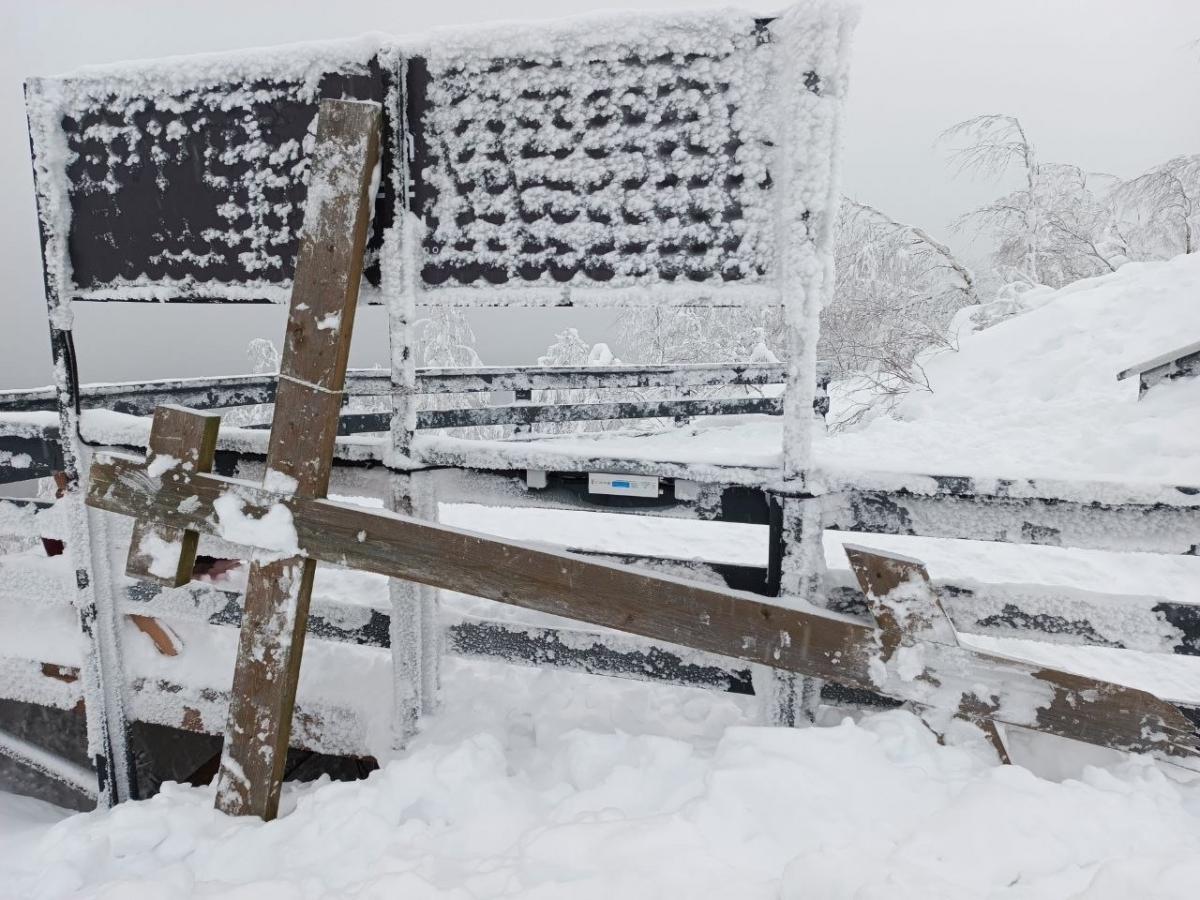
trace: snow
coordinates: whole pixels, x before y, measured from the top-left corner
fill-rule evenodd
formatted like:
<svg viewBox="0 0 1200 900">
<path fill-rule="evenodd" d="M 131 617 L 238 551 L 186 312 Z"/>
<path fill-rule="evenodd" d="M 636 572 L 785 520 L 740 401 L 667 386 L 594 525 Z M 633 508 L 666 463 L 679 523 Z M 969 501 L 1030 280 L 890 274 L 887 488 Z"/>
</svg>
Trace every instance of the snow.
<svg viewBox="0 0 1200 900">
<path fill-rule="evenodd" d="M 966 725 L 944 747 L 909 713 L 889 712 L 826 728 L 793 730 L 752 727 L 753 704 L 744 699 L 591 677 L 454 662 L 445 674 L 446 711 L 429 721 L 406 755 L 362 783 L 288 785 L 280 820 L 227 819 L 212 809 L 212 791 L 169 785 L 161 796 L 106 812 L 66 816 L 39 803 L 0 796 L 0 895 L 16 897 L 498 897 L 647 898 L 674 895 L 731 898 L 867 897 L 903 898 L 1191 896 L 1200 858 L 1200 786 L 1181 782 L 1142 758 L 1088 765 L 1059 758 L 1068 775 L 1058 780 L 1040 778 L 1021 766 L 1003 767 Z"/>
<path fill-rule="evenodd" d="M 1180 345 L 1182 337 L 1200 333 L 1200 257 L 1200 253 L 1166 262 L 1128 264 L 1112 275 L 1084 280 L 1055 292 L 1040 288 L 1037 307 L 984 330 L 962 335 L 958 351 L 942 353 L 924 362 L 933 392 L 910 395 L 893 418 L 879 418 L 851 431 L 814 435 L 813 455 L 821 483 L 830 491 L 848 485 L 929 493 L 936 487 L 929 475 L 969 476 L 990 484 L 1006 478 L 1011 496 L 1045 496 L 1119 502 L 1194 504 L 1200 500 L 1182 495 L 1171 486 L 1200 484 L 1200 379 L 1182 379 L 1158 385 L 1139 401 L 1136 380 L 1117 381 L 1117 374 L 1132 364 Z M 692 425 L 642 436 L 629 431 L 566 436 L 528 441 L 475 441 L 421 433 L 415 440 L 418 453 L 431 461 L 460 460 L 484 468 L 523 467 L 554 470 L 587 467 L 595 459 L 648 463 L 661 462 L 689 466 L 698 478 L 761 482 L 782 464 L 782 421 L 774 417 L 743 416 L 695 420 Z"/>
<path fill-rule="evenodd" d="M 933 393 L 913 395 L 899 408 L 897 419 L 880 418 L 860 430 L 829 437 L 824 450 L 831 469 L 835 455 L 838 470 L 888 469 L 945 474 L 1093 480 L 1190 485 L 1200 482 L 1200 381 L 1188 378 L 1160 385 L 1138 400 L 1135 380 L 1117 382 L 1118 373 L 1141 360 L 1157 356 L 1200 332 L 1200 308 L 1194 299 L 1200 290 L 1200 257 L 1192 255 L 1166 262 L 1128 264 L 1113 274 L 1078 282 L 1044 297 L 1038 308 L 962 338 L 959 351 L 937 355 L 925 365 Z"/>
<path fill-rule="evenodd" d="M 217 525 L 220 537 L 231 542 L 275 552 L 283 559 L 299 553 L 298 541 L 291 510 L 282 503 L 275 503 L 260 517 L 248 516 L 244 510 L 247 501 L 231 489 L 212 501 L 217 517 Z M 259 558 L 266 559 L 271 554 L 262 554 Z"/>
</svg>

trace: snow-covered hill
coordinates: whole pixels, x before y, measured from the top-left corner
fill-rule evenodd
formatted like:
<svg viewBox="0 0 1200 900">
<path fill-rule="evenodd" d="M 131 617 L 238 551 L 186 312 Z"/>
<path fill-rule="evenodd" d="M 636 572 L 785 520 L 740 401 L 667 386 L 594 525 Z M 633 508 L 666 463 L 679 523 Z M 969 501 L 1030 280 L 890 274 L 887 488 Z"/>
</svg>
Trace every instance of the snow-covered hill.
<svg viewBox="0 0 1200 900">
<path fill-rule="evenodd" d="M 1200 484 L 1200 379 L 1184 379 L 1157 387 L 1138 402 L 1137 378 L 1117 382 L 1118 372 L 1200 339 L 1200 253 L 1161 263 L 1128 264 L 1112 275 L 1081 281 L 1058 291 L 1040 289 L 1025 298 L 1035 308 L 979 332 L 963 335 L 958 352 L 943 352 L 924 364 L 933 392 L 911 394 L 891 418 L 878 418 L 858 430 L 832 436 L 818 454 L 841 467 L 963 475 L 1128 481 L 1188 485 Z"/>
</svg>

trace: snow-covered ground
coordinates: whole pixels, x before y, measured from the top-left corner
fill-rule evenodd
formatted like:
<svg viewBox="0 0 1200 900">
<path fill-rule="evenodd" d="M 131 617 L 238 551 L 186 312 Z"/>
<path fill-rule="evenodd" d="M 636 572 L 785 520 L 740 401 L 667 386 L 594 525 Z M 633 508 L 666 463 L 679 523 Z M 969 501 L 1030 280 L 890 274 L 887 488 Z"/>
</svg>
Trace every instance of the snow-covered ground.
<svg viewBox="0 0 1200 900">
<path fill-rule="evenodd" d="M 821 728 L 793 730 L 753 727 L 753 699 L 593 677 L 455 662 L 446 674 L 444 705 L 406 755 L 363 782 L 291 786 L 277 822 L 227 818 L 212 809 L 212 790 L 169 786 L 161 796 L 104 813 L 71 816 L 35 801 L 0 794 L 0 896 L 18 898 L 81 896 L 133 900 L 197 896 L 266 900 L 293 898 L 662 898 L 966 898 L 998 895 L 1022 898 L 1191 897 L 1200 869 L 1200 785 L 1178 783 L 1176 775 L 1140 758 L 1090 767 L 1059 757 L 1067 778 L 1048 781 L 1019 766 L 1001 767 L 979 742 L 944 747 L 909 713 L 891 712 Z"/>
<path fill-rule="evenodd" d="M 1200 779 L 1174 767 L 1038 736 L 1010 733 L 1016 765 L 1003 768 L 974 732 L 952 733 L 945 747 L 908 712 L 873 713 L 852 722 L 829 710 L 825 728 L 764 729 L 753 698 L 448 659 L 441 706 L 408 751 L 362 783 L 289 786 L 284 816 L 275 823 L 228 819 L 214 812 L 210 790 L 170 787 L 157 797 L 108 812 L 73 816 L 35 801 L 0 794 L 0 897 L 456 897 L 906 898 L 1191 896 L 1200 875 Z M 1134 267 L 1038 299 L 1037 309 L 963 340 L 962 351 L 929 362 L 934 393 L 904 403 L 898 420 L 881 420 L 821 443 L 824 464 L 906 472 L 1200 484 L 1200 380 L 1161 385 L 1138 402 L 1136 384 L 1114 380 L 1118 371 L 1200 335 L 1200 258 Z M 1200 559 L 871 536 L 874 545 L 923 558 L 935 577 L 1039 583 L 1196 602 Z M 761 564 L 767 548 L 763 528 L 546 510 L 499 510 L 448 503 L 442 520 L 463 527 L 577 547 Z M 1183 699 L 1200 700 L 1200 659 L 1008 642 L 1003 649 Z M 354 647 L 368 664 L 353 671 L 314 642 L 304 668 L 309 682 L 338 673 L 386 715 L 387 655 Z M 323 571 L 316 593 L 364 603 L 383 602 L 382 579 Z M 769 424 L 726 428 L 730 440 L 692 443 L 773 466 L 778 447 L 749 437 Z M 34 637 L 0 622 L 0 655 L 9 642 L 25 649 Z M 151 670 L 163 662 L 133 646 L 130 660 Z M 838 536 L 826 542 L 830 565 L 844 565 Z M 476 600 L 449 598 L 452 609 L 481 612 Z M 53 637 L 48 615 L 38 621 L 44 641 Z M 181 626 L 185 646 L 200 640 Z"/>
</svg>

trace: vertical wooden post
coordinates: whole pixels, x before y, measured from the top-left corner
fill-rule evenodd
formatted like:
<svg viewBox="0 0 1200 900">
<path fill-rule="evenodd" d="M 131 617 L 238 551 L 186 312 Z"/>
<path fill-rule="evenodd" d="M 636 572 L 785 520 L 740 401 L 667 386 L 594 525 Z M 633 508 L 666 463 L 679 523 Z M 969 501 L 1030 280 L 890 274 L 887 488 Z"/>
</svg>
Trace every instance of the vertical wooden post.
<svg viewBox="0 0 1200 900">
<path fill-rule="evenodd" d="M 176 405 L 161 405 L 155 409 L 147 450 L 147 463 L 151 471 L 161 470 L 158 477 L 169 477 L 173 474 L 209 472 L 213 463 L 221 418 L 219 414 L 198 412 Z M 180 587 L 191 580 L 199 538 L 198 531 L 183 531 L 146 520 L 135 520 L 125 573 L 134 578 L 151 581 L 169 587 Z"/>
<path fill-rule="evenodd" d="M 87 452 L 79 433 L 79 380 L 72 334 L 71 269 L 67 236 L 59 218 L 69 206 L 58 150 L 62 130 L 55 105 L 37 101 L 44 88 L 34 79 L 26 84 L 29 133 L 38 211 L 43 271 L 63 462 L 60 503 L 65 509 L 64 550 L 73 569 L 75 592 L 74 601 L 83 638 L 84 657 L 81 672 L 89 752 L 97 776 L 97 806 L 103 808 L 137 796 L 135 768 L 130 749 L 123 693 L 123 670 L 115 604 L 109 577 L 97 581 L 96 562 L 108 566 L 108 547 L 94 547 L 93 522 L 99 523 L 106 514 L 85 509 L 81 480 L 86 473 Z"/>
<path fill-rule="evenodd" d="M 371 185 L 379 155 L 381 109 L 378 103 L 322 100 L 309 180 L 304 231 L 298 255 L 267 459 L 265 485 L 304 497 L 324 497 L 328 484 L 371 211 Z M 316 561 L 299 555 L 281 560 L 256 555 L 251 564 L 216 799 L 217 808 L 232 815 L 253 814 L 269 820 L 276 816 L 289 739 L 312 585 Z"/>
</svg>

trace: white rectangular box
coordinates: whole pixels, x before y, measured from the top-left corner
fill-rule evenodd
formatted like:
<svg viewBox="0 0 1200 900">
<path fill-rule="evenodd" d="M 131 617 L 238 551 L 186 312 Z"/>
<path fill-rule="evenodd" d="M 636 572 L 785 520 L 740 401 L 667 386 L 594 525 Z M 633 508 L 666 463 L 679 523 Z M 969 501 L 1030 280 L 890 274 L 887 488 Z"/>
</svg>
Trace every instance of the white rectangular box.
<svg viewBox="0 0 1200 900">
<path fill-rule="evenodd" d="M 588 493 L 622 496 L 631 496 L 657 498 L 659 494 L 659 478 L 655 476 L 648 476 L 601 473 L 588 473 Z"/>
</svg>

